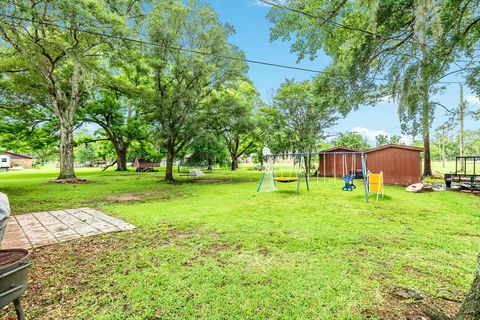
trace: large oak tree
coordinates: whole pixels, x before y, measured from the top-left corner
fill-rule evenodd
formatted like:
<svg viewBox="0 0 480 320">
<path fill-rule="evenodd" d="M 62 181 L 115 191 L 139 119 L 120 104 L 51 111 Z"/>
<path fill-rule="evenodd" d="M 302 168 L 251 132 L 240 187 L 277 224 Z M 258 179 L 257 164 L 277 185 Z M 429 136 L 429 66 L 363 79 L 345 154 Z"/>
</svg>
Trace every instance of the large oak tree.
<svg viewBox="0 0 480 320">
<path fill-rule="evenodd" d="M 167 152 L 165 181 L 173 181 L 173 165 L 175 157 L 191 143 L 194 137 L 202 133 L 208 122 L 207 106 L 206 100 L 213 90 L 225 82 L 243 75 L 246 67 L 244 63 L 223 57 L 227 56 L 242 57 L 241 53 L 226 40 L 233 31 L 231 27 L 220 23 L 216 13 L 206 4 L 194 0 L 183 2 L 172 0 L 160 0 L 150 12 L 148 27 L 149 40 L 155 45 L 151 47 L 150 56 L 150 62 L 154 76 L 153 93 L 151 99 L 153 120 L 157 130 L 157 136 L 161 145 Z"/>
<path fill-rule="evenodd" d="M 110 42 L 107 38 L 87 32 L 84 30 L 104 33 L 106 29 L 111 34 L 123 34 L 127 28 L 127 16 L 138 7 L 137 0 L 123 0 L 112 2 L 96 0 L 42 0 L 36 1 L 20 0 L 7 0 L 0 3 L 0 34 L 3 58 L 22 68 L 17 71 L 36 81 L 31 82 L 35 89 L 41 89 L 49 95 L 49 103 L 46 107 L 57 119 L 60 136 L 60 170 L 59 179 L 75 178 L 73 150 L 74 146 L 73 133 L 77 110 L 94 84 L 94 79 L 101 55 L 109 51 Z"/>
<path fill-rule="evenodd" d="M 273 120 L 269 117 L 270 113 L 261 100 L 259 94 L 254 86 L 250 82 L 243 80 L 237 80 L 227 84 L 215 92 L 209 101 L 209 112 L 212 116 L 213 122 L 213 126 L 223 137 L 231 157 L 231 170 L 234 171 L 238 168 L 238 161 L 240 157 L 247 155 L 260 143 L 265 135 L 272 126 Z"/>
</svg>

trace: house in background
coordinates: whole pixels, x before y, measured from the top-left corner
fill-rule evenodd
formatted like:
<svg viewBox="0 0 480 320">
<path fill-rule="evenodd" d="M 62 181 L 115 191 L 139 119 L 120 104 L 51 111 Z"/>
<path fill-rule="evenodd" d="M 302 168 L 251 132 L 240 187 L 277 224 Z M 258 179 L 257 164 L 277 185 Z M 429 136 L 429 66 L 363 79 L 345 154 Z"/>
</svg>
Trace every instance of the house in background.
<svg viewBox="0 0 480 320">
<path fill-rule="evenodd" d="M 11 168 L 15 167 L 32 168 L 33 166 L 33 158 L 28 156 L 15 153 L 11 152 L 0 152 L 0 167 L 3 168 Z"/>
</svg>

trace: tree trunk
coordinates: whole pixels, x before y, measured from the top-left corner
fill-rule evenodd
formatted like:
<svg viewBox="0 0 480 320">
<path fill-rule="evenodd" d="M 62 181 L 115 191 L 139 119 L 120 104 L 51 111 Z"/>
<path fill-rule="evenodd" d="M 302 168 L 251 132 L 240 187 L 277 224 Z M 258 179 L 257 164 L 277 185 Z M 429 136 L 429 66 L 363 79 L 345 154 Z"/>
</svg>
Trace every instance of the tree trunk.
<svg viewBox="0 0 480 320">
<path fill-rule="evenodd" d="M 309 155 L 304 159 L 305 165 L 305 172 L 308 174 L 306 175 L 310 175 L 311 161 L 311 155 Z"/>
<path fill-rule="evenodd" d="M 210 171 L 214 170 L 213 169 L 214 161 L 213 162 L 213 157 L 209 155 L 208 158 L 208 166 L 207 170 Z"/>
<path fill-rule="evenodd" d="M 423 136 L 424 146 L 424 170 L 423 175 L 424 177 L 428 177 L 432 176 L 431 162 L 430 151 L 430 144 L 429 129 L 427 129 Z"/>
<path fill-rule="evenodd" d="M 116 171 L 127 171 L 127 160 L 128 144 L 122 144 L 120 145 L 115 145 L 115 148 L 117 156 L 117 167 Z"/>
<path fill-rule="evenodd" d="M 59 119 L 60 121 L 60 171 L 58 179 L 70 179 L 76 177 L 74 170 L 74 143 L 72 126 L 63 119 Z"/>
<path fill-rule="evenodd" d="M 74 60 L 73 67 L 73 72 L 70 77 L 69 83 L 70 85 L 70 93 L 69 91 L 70 100 L 68 103 L 64 100 L 60 98 L 68 95 L 62 94 L 59 88 L 56 84 L 53 68 L 49 74 L 43 74 L 47 81 L 52 103 L 53 105 L 60 124 L 60 171 L 58 179 L 71 179 L 76 178 L 74 167 L 74 141 L 73 137 L 74 115 L 78 105 L 80 97 L 81 70 L 79 64 Z"/>
<path fill-rule="evenodd" d="M 238 157 L 236 155 L 232 155 L 231 158 L 232 158 L 231 163 L 231 171 L 234 171 L 238 169 Z"/>
<path fill-rule="evenodd" d="M 173 147 L 168 147 L 166 161 L 166 166 L 165 181 L 169 182 L 173 182 L 174 181 L 173 172 L 173 165 L 175 154 Z"/>
<path fill-rule="evenodd" d="M 429 95 L 429 91 L 428 82 L 426 74 L 426 66 L 424 66 L 423 71 L 423 82 L 422 105 L 422 117 L 424 150 L 424 169 L 423 176 L 428 177 L 432 176 L 431 161 L 430 138 L 430 112 Z"/>
<path fill-rule="evenodd" d="M 462 156 L 464 155 L 464 119 L 465 105 L 463 97 L 463 86 L 464 85 L 460 84 L 460 95 L 459 116 L 459 122 L 460 126 L 459 133 L 459 155 Z M 466 167 L 465 159 L 461 159 L 460 163 L 460 167 L 459 171 L 465 173 L 465 165 Z"/>
<path fill-rule="evenodd" d="M 480 319 L 480 255 L 479 253 L 478 260 L 476 274 L 475 278 L 469 293 L 467 295 L 463 303 L 459 313 L 454 319 L 461 320 L 476 320 Z"/>
<path fill-rule="evenodd" d="M 445 168 L 447 163 L 445 148 L 445 128 L 443 128 L 442 135 L 442 167 Z"/>
</svg>

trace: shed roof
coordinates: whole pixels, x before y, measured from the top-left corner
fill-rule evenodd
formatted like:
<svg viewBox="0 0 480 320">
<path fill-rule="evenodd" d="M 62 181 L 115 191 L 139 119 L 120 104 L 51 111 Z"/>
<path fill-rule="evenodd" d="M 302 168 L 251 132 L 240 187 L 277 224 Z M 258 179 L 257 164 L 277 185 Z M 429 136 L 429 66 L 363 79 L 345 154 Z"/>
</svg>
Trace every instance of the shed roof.
<svg viewBox="0 0 480 320">
<path fill-rule="evenodd" d="M 15 153 L 11 152 L 2 152 L 0 155 L 4 155 L 8 156 L 12 159 L 33 159 L 33 158 L 28 156 Z"/>
<path fill-rule="evenodd" d="M 323 152 L 330 152 L 341 151 L 356 152 L 360 152 L 363 150 L 360 150 L 352 148 L 346 147 L 337 146 L 328 149 L 320 151 Z"/>
<path fill-rule="evenodd" d="M 385 145 L 370 149 L 366 151 L 366 153 L 370 153 L 385 149 L 393 148 L 398 149 L 402 149 L 420 152 L 423 152 L 424 150 L 424 149 L 420 147 L 410 146 L 395 144 L 388 144 L 386 145 Z"/>
</svg>

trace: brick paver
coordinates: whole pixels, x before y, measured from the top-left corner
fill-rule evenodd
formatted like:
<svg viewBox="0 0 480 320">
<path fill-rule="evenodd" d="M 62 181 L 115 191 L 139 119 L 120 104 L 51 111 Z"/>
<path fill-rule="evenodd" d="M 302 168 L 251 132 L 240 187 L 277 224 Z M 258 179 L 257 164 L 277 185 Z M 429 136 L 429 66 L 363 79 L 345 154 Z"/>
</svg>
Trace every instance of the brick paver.
<svg viewBox="0 0 480 320">
<path fill-rule="evenodd" d="M 56 243 L 93 235 L 104 233 L 136 229 L 135 226 L 97 210 L 89 208 L 81 208 L 77 209 L 71 209 L 32 213 L 13 216 L 8 219 L 5 233 L 1 248 L 3 249 L 14 248 L 21 248 L 30 249 Z"/>
</svg>

